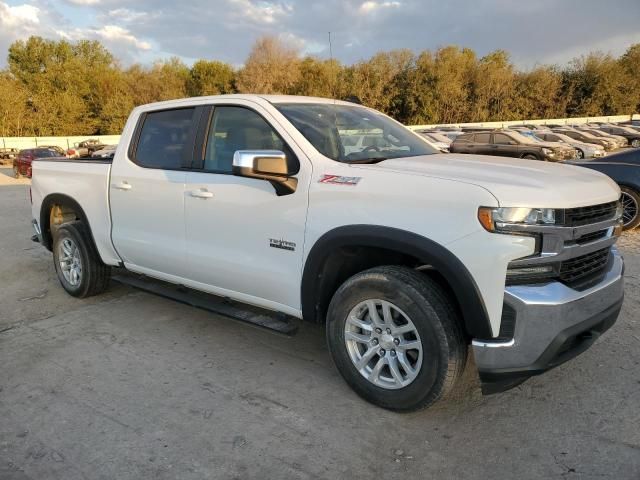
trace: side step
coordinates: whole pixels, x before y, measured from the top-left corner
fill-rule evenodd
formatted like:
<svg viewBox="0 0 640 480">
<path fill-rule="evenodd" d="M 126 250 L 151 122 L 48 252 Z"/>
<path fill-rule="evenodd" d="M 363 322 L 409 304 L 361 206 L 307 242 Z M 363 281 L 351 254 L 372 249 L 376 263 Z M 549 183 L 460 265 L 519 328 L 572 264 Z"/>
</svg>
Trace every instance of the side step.
<svg viewBox="0 0 640 480">
<path fill-rule="evenodd" d="M 267 310 L 252 306 L 234 302 L 228 299 L 144 276 L 124 272 L 110 277 L 115 281 L 167 298 L 202 309 L 287 335 L 293 335 L 297 330 L 298 326 L 295 318 L 284 314 Z"/>
</svg>

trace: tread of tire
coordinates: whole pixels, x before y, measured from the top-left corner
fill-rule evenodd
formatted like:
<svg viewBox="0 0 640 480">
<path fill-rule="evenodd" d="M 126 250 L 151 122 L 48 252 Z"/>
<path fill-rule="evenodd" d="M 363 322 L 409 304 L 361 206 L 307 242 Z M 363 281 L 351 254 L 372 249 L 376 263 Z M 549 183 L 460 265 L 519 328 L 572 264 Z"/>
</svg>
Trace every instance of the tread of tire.
<svg viewBox="0 0 640 480">
<path fill-rule="evenodd" d="M 83 223 L 79 221 L 76 221 L 63 224 L 60 228 L 67 227 L 71 227 L 75 229 L 82 238 L 88 250 L 88 254 L 90 263 L 89 268 L 89 284 L 85 291 L 80 297 L 87 297 L 96 295 L 106 290 L 109 284 L 111 274 L 110 267 L 104 264 L 100 258 L 92 239 Z"/>
<path fill-rule="evenodd" d="M 389 265 L 375 267 L 356 274 L 360 279 L 364 279 L 368 276 L 377 277 L 381 275 L 394 277 L 416 293 L 424 298 L 437 315 L 443 328 L 449 350 L 449 355 L 446 373 L 431 390 L 430 394 L 425 396 L 419 403 L 409 408 L 398 408 L 391 405 L 386 407 L 398 411 L 414 411 L 423 409 L 442 399 L 446 398 L 453 388 L 465 369 L 467 357 L 467 347 L 464 334 L 460 324 L 459 314 L 453 304 L 449 296 L 437 282 L 420 272 L 404 266 Z"/>
</svg>

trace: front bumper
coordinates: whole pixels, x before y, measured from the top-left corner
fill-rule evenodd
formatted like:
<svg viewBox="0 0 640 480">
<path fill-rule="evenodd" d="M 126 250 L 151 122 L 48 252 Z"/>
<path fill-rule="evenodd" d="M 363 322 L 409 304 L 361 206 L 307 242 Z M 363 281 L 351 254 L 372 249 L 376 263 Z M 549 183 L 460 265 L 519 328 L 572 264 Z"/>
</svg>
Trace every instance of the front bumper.
<svg viewBox="0 0 640 480">
<path fill-rule="evenodd" d="M 623 276 L 624 270 L 623 259 L 614 247 L 608 268 L 600 282 L 586 290 L 578 291 L 556 281 L 541 285 L 527 285 L 509 286 L 505 288 L 504 302 L 515 311 L 516 318 L 513 338 L 508 341 L 495 342 L 473 339 L 472 346 L 482 385 L 483 393 L 495 393 L 514 387 L 533 375 L 537 375 L 561 364 L 583 352 L 593 344 L 598 337 L 615 323 L 622 305 L 624 294 Z"/>
</svg>

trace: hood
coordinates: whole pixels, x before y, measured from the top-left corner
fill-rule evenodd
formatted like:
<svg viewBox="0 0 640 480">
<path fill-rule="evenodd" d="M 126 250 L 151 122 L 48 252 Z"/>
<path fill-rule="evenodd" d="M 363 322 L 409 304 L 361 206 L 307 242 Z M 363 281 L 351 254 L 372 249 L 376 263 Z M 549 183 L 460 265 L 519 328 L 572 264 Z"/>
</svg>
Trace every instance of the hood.
<svg viewBox="0 0 640 480">
<path fill-rule="evenodd" d="M 568 148 L 568 147 L 557 142 L 540 141 L 540 142 L 535 141 L 530 143 L 530 144 L 542 147 L 554 149 L 554 148 L 559 149 L 564 149 Z"/>
<path fill-rule="evenodd" d="M 501 206 L 523 206 L 545 208 L 570 208 L 593 205 L 617 200 L 621 194 L 618 186 L 608 177 L 598 172 L 577 166 L 557 163 L 513 158 L 476 155 L 435 154 L 423 156 L 387 160 L 373 165 L 358 165 L 353 167 L 441 178 L 480 186 L 493 194 Z"/>
<path fill-rule="evenodd" d="M 602 145 L 597 144 L 578 141 L 577 140 L 573 142 L 572 141 L 570 145 L 574 147 L 579 147 L 585 149 L 596 149 L 601 150 L 603 149 Z"/>
</svg>

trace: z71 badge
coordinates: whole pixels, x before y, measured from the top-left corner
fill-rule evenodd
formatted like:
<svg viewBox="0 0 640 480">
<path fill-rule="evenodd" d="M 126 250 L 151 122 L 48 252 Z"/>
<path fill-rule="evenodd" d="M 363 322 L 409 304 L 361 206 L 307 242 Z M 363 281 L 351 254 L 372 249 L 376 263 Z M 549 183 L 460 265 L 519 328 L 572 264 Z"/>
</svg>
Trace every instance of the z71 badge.
<svg viewBox="0 0 640 480">
<path fill-rule="evenodd" d="M 353 177 L 334 175 L 329 174 L 325 174 L 320 178 L 319 183 L 345 185 L 356 186 L 361 179 L 361 177 Z"/>
</svg>

